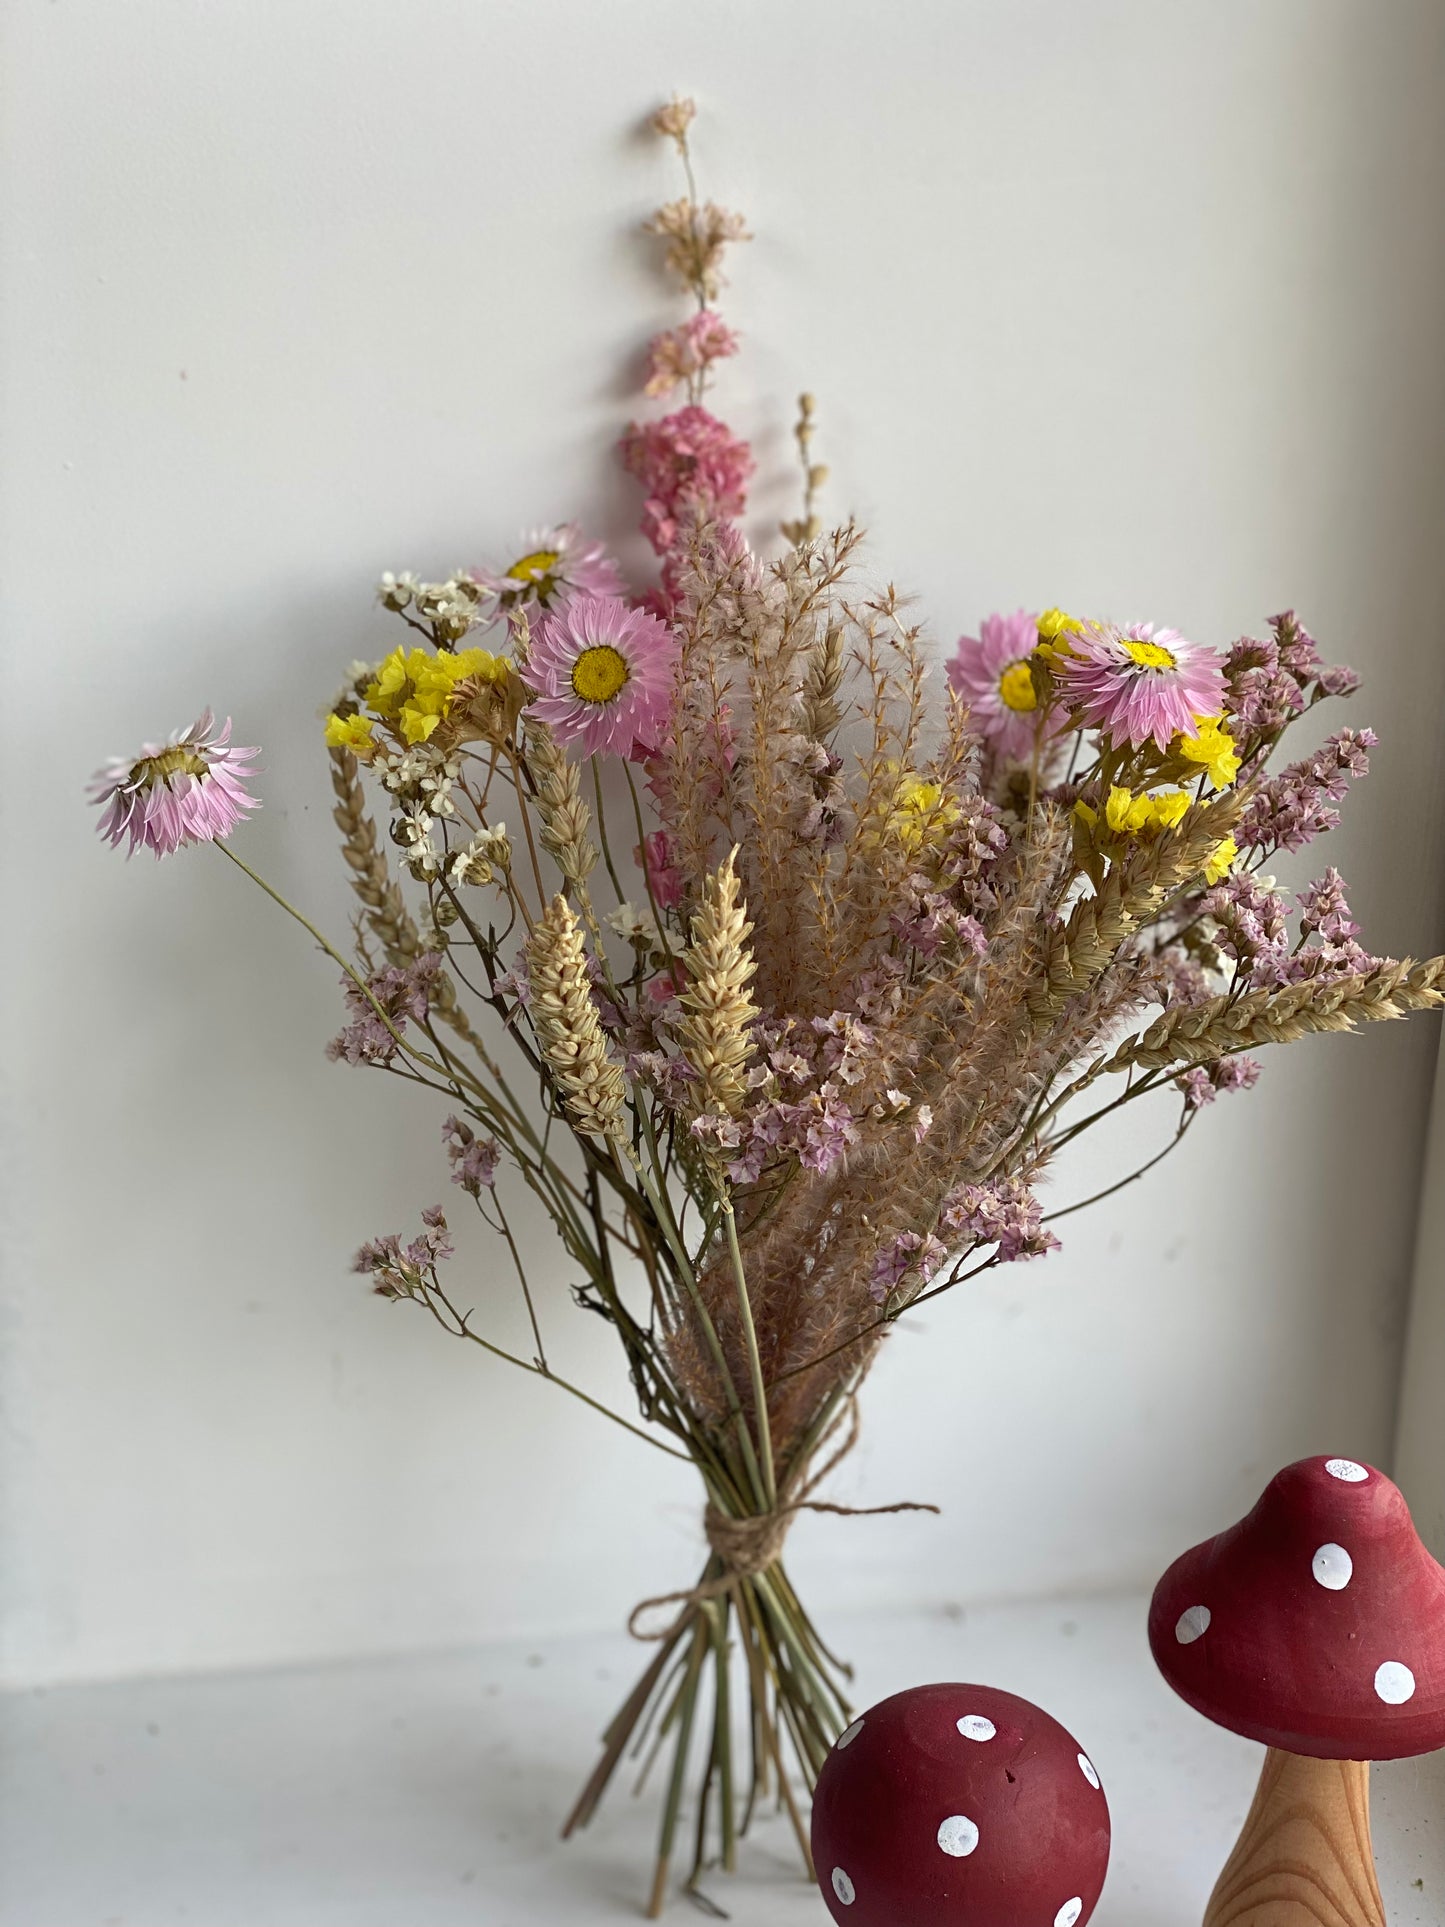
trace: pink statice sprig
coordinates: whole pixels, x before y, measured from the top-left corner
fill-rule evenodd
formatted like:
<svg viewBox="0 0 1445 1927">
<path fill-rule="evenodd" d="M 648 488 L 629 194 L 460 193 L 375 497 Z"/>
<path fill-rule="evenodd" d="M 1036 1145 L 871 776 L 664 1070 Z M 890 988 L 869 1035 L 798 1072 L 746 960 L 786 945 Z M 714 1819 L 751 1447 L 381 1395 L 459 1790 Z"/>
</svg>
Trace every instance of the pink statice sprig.
<svg viewBox="0 0 1445 1927">
<path fill-rule="evenodd" d="M 397 1234 L 387 1234 L 363 1244 L 353 1259 L 352 1271 L 372 1278 L 374 1293 L 389 1298 L 425 1299 L 430 1291 L 437 1289 L 437 1267 L 455 1254 L 443 1208 L 439 1204 L 422 1210 L 422 1233 L 404 1246 Z"/>
</svg>

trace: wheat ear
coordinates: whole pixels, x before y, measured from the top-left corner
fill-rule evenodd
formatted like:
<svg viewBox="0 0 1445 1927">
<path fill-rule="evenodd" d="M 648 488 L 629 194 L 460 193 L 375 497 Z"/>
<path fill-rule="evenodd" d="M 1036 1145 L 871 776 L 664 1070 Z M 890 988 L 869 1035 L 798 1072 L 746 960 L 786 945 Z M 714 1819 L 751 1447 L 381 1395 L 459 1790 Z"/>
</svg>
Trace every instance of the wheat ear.
<svg viewBox="0 0 1445 1927">
<path fill-rule="evenodd" d="M 580 926 L 563 896 L 556 895 L 536 924 L 528 943 L 531 989 L 529 1011 L 537 1039 L 577 1128 L 586 1134 L 622 1140 L 627 1134 L 624 1113 L 625 1084 L 621 1068 L 611 1059 L 593 999 Z"/>
<path fill-rule="evenodd" d="M 685 1013 L 678 1026 L 682 1048 L 699 1081 L 692 1098 L 698 1110 L 736 1115 L 744 1095 L 743 1069 L 752 1050 L 750 1027 L 759 1010 L 747 991 L 756 966 L 747 940 L 753 930 L 741 898 L 733 850 L 715 872 L 705 878 L 700 905 L 692 921 L 692 942 L 684 957 L 690 981 L 679 997 Z"/>
<path fill-rule="evenodd" d="M 581 796 L 578 767 L 565 756 L 547 726 L 529 720 L 526 732 L 527 761 L 537 783 L 536 801 L 541 822 L 541 838 L 544 848 L 552 855 L 568 882 L 580 887 L 598 862 L 598 851 L 590 836 L 591 812 Z"/>
<path fill-rule="evenodd" d="M 332 787 L 337 800 L 332 816 L 342 834 L 342 854 L 351 872 L 351 887 L 363 906 L 364 921 L 379 942 L 389 964 L 404 968 L 422 952 L 421 937 L 396 881 L 391 876 L 384 852 L 378 842 L 375 825 L 368 812 L 357 759 L 346 749 L 334 747 L 329 750 Z M 433 980 L 428 1001 L 435 1014 L 485 1058 L 485 1048 L 458 1001 L 452 980 L 443 970 Z"/>
<path fill-rule="evenodd" d="M 1399 1019 L 1413 1012 L 1445 1006 L 1445 956 L 1417 963 L 1406 959 L 1331 981 L 1308 980 L 1296 985 L 1256 991 L 1232 1002 L 1224 995 L 1201 1005 L 1167 1013 L 1142 1033 L 1119 1047 L 1101 1066 L 1102 1075 L 1137 1067 L 1151 1069 L 1213 1062 L 1238 1051 L 1296 1040 L 1312 1033 L 1353 1030 L 1358 1023 Z"/>
<path fill-rule="evenodd" d="M 1175 833 L 1158 837 L 1127 861 L 1114 861 L 1099 888 L 1078 901 L 1063 924 L 1049 933 L 1042 963 L 1042 978 L 1028 992 L 1029 1011 L 1037 1027 L 1049 1023 L 1068 1001 L 1086 991 L 1112 962 L 1128 939 L 1154 918 L 1168 899 L 1202 872 L 1210 854 L 1228 834 L 1239 812 L 1234 798 L 1190 810 Z"/>
</svg>

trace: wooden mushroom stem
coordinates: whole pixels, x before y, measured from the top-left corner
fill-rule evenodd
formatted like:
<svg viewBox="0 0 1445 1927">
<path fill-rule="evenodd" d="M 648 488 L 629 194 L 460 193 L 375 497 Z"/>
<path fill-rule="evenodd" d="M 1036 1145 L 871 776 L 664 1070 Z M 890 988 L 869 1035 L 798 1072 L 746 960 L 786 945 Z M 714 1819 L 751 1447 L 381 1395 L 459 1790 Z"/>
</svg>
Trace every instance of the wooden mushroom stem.
<svg viewBox="0 0 1445 1927">
<path fill-rule="evenodd" d="M 1214 1888 L 1204 1917 L 1204 1927 L 1385 1927 L 1385 1914 L 1374 1871 L 1369 1815 L 1369 1768 L 1367 1763 L 1303 1757 L 1271 1748 L 1267 1753 L 1255 1797 L 1237 1843 Z"/>
</svg>

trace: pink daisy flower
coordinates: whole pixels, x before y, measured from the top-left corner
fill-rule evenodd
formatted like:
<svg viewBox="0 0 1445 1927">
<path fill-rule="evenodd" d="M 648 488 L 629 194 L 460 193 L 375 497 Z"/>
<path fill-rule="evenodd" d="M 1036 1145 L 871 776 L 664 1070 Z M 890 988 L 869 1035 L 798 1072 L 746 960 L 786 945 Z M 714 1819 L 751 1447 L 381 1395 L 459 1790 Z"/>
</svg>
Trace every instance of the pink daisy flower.
<svg viewBox="0 0 1445 1927">
<path fill-rule="evenodd" d="M 678 646 L 669 628 L 656 617 L 613 596 L 577 595 L 545 611 L 534 626 L 530 657 L 522 675 L 538 695 L 530 710 L 564 742 L 580 741 L 587 755 L 605 752 L 631 755 L 637 745 L 654 742 L 670 708 Z"/>
<path fill-rule="evenodd" d="M 1195 735 L 1199 718 L 1221 712 L 1225 694 L 1222 659 L 1212 648 L 1187 641 L 1176 630 L 1144 624 L 1121 629 L 1109 624 L 1090 623 L 1080 632 L 1068 634 L 1068 652 L 1057 657 L 1054 666 L 1066 699 L 1082 714 L 1084 722 L 1138 748 L 1151 738 L 1164 749 L 1176 734 Z"/>
<path fill-rule="evenodd" d="M 91 801 L 104 810 L 97 828 L 114 848 L 129 839 L 128 857 L 144 846 L 161 859 L 187 844 L 221 840 L 260 803 L 245 788 L 249 765 L 260 753 L 258 749 L 231 746 L 231 719 L 218 730 L 209 707 L 190 728 L 174 733 L 165 744 L 145 743 L 137 757 L 110 761 L 90 782 Z"/>
<path fill-rule="evenodd" d="M 1037 696 L 1028 661 L 1038 641 L 1037 616 L 1021 610 L 1011 615 L 993 614 L 982 620 L 979 637 L 961 637 L 947 671 L 949 685 L 969 704 L 971 725 L 1002 757 L 1013 762 L 1027 762 L 1033 754 L 1037 717 Z M 1050 719 L 1049 735 L 1056 733 L 1061 720 Z"/>
<path fill-rule="evenodd" d="M 473 578 L 497 597 L 504 608 L 532 605 L 545 607 L 572 594 L 612 596 L 625 594 L 625 585 L 617 565 L 601 543 L 589 541 L 576 523 L 533 529 L 519 538 L 517 556 L 504 570 L 474 569 Z"/>
</svg>

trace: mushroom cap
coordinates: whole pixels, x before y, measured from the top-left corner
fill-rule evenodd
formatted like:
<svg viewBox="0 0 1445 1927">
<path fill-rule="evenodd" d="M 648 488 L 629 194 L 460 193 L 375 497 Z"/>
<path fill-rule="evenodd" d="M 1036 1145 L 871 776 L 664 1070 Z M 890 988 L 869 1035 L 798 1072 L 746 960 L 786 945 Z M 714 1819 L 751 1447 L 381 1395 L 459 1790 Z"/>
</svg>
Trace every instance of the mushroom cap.
<svg viewBox="0 0 1445 1927">
<path fill-rule="evenodd" d="M 1093 1912 L 1104 1882 L 1111 1842 L 1108 1806 L 1093 1765 L 1064 1727 L 1026 1699 L 996 1689 L 966 1684 L 933 1684 L 898 1693 L 870 1709 L 845 1730 L 824 1764 L 813 1798 L 812 1848 L 820 1889 L 838 1927 L 1083 1927 Z"/>
<path fill-rule="evenodd" d="M 1174 1561 L 1155 1589 L 1149 1616 L 1150 1647 L 1165 1679 L 1192 1707 L 1223 1727 L 1277 1749 L 1326 1759 L 1379 1760 L 1413 1756 L 1445 1746 L 1445 1573 L 1420 1543 L 1402 1494 L 1381 1471 L 1354 1461 L 1313 1457 L 1278 1472 L 1248 1517 Z"/>
</svg>

